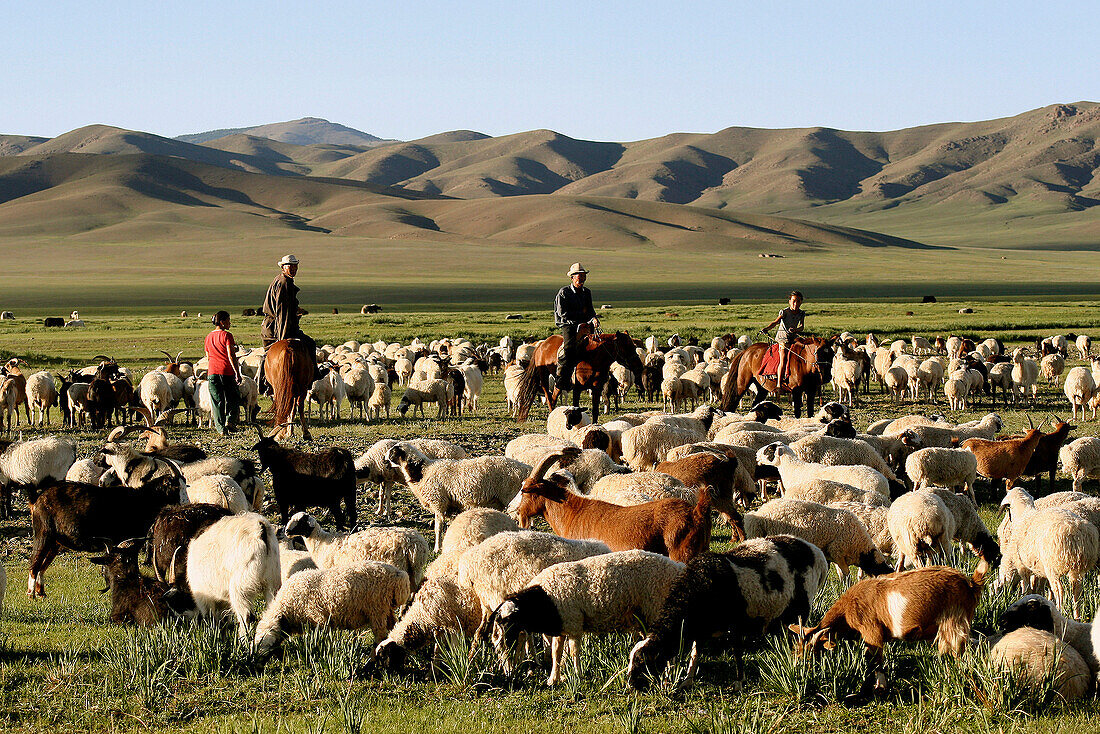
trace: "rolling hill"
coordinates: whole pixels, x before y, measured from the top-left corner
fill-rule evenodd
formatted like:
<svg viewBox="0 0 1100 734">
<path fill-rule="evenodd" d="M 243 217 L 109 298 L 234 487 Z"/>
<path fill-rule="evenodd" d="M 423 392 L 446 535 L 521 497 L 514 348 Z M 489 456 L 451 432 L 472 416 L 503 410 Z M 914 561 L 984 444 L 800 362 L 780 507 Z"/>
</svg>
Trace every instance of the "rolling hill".
<svg viewBox="0 0 1100 734">
<path fill-rule="evenodd" d="M 393 142 L 343 125 L 319 118 L 307 117 L 296 120 L 249 127 L 221 129 L 179 136 L 175 139 L 189 143 L 204 143 L 228 136 L 243 134 L 290 144 L 301 145 L 325 144 L 330 145 L 348 145 L 368 147 Z"/>
</svg>

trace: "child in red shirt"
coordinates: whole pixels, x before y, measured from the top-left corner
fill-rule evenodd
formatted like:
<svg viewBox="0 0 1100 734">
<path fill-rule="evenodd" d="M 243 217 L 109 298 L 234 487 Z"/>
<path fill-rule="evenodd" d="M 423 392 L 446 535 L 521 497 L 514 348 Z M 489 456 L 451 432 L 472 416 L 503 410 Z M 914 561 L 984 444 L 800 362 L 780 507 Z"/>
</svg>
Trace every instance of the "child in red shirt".
<svg viewBox="0 0 1100 734">
<path fill-rule="evenodd" d="M 225 435 L 230 428 L 235 427 L 239 406 L 239 396 L 238 385 L 242 379 L 236 357 L 236 345 L 232 333 L 228 331 L 230 324 L 230 315 L 225 311 L 219 311 L 211 318 L 216 328 L 206 336 L 204 345 L 208 364 L 207 380 L 213 408 L 212 413 L 212 422 L 219 435 Z"/>
</svg>

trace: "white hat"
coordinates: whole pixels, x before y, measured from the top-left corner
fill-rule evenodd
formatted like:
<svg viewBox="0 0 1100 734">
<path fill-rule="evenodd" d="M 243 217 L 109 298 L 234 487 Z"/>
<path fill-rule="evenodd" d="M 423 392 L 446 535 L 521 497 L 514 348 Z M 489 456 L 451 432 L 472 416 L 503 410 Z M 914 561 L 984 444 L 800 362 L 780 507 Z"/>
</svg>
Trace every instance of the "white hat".
<svg viewBox="0 0 1100 734">
<path fill-rule="evenodd" d="M 567 275 L 571 277 L 576 274 L 586 274 L 590 271 L 585 270 L 582 265 L 578 262 L 572 264 Z"/>
<path fill-rule="evenodd" d="M 280 267 L 287 265 L 298 265 L 299 261 L 294 254 L 287 254 L 276 264 Z"/>
</svg>

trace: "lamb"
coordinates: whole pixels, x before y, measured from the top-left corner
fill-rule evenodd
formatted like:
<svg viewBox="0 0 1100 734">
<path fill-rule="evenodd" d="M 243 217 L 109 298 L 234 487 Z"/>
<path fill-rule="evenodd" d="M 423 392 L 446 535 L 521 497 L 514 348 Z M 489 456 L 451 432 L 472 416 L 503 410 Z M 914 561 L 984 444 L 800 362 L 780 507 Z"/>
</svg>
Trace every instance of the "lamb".
<svg viewBox="0 0 1100 734">
<path fill-rule="evenodd" d="M 684 566 L 661 555 L 639 550 L 632 550 L 599 555 L 576 561 L 557 564 L 541 572 L 522 590 L 509 596 L 494 612 L 483 627 L 486 636 L 491 634 L 499 648 L 514 648 L 521 633 L 550 635 L 552 668 L 546 682 L 550 687 L 560 682 L 563 647 L 569 641 L 575 669 L 577 670 L 580 641 L 585 633 L 627 632 L 646 628 L 656 620 L 671 586 L 683 571 Z"/>
<path fill-rule="evenodd" d="M 444 420 L 450 396 L 448 385 L 448 381 L 441 379 L 429 379 L 420 381 L 412 380 L 406 389 L 397 408 L 403 418 L 407 415 L 410 405 L 414 407 L 414 417 L 418 410 L 421 416 L 425 418 L 424 403 L 435 403 L 439 406 L 436 418 L 440 420 Z"/>
<path fill-rule="evenodd" d="M 937 566 L 864 579 L 846 590 L 826 613 L 819 624 L 813 627 L 791 624 L 790 628 L 797 636 L 795 651 L 799 656 L 812 654 L 819 645 L 829 649 L 833 647 L 832 637 L 861 638 L 865 645 L 869 672 L 863 689 L 883 690 L 887 681 L 882 668 L 883 646 L 890 640 L 936 640 L 939 654 L 950 653 L 957 657 L 964 651 L 989 566 L 980 561 L 972 578 L 955 569 Z"/>
<path fill-rule="evenodd" d="M 847 510 L 795 499 L 782 498 L 769 501 L 753 512 L 746 513 L 744 520 L 745 538 L 757 538 L 775 535 L 791 535 L 815 544 L 823 551 L 827 560 L 836 565 L 841 579 L 847 583 L 850 566 L 856 566 L 869 575 L 889 574 L 891 570 L 880 550 L 875 546 L 866 528 L 854 514 Z"/>
<path fill-rule="evenodd" d="M 326 532 L 314 517 L 300 511 L 292 517 L 285 529 L 287 537 L 301 536 L 315 563 L 322 569 L 341 567 L 368 561 L 382 562 L 402 570 L 406 574 L 413 589 L 418 588 L 423 578 L 429 555 L 428 544 L 421 534 L 411 528 L 391 527 L 374 527 L 347 534 L 334 534 Z"/>
<path fill-rule="evenodd" d="M 356 458 L 354 463 L 357 483 L 371 483 L 378 484 L 380 488 L 377 513 L 390 517 L 392 489 L 394 483 L 401 481 L 400 473 L 386 462 L 385 457 L 387 451 L 399 442 L 393 439 L 383 439 L 373 444 L 365 453 Z M 448 441 L 428 439 L 414 439 L 411 443 L 428 458 L 437 459 L 466 459 L 466 451 L 459 446 Z"/>
<path fill-rule="evenodd" d="M 1100 534 L 1095 526 L 1079 515 L 1061 507 L 1037 508 L 1031 496 L 1023 490 L 1017 488 L 1008 490 L 1001 506 L 1007 506 L 1012 527 L 1011 536 L 1004 549 L 1007 563 L 1002 564 L 1002 579 L 1015 570 L 1027 585 L 1033 584 L 1035 578 L 1044 579 L 1049 583 L 1055 599 L 1063 609 L 1071 609 L 1075 619 L 1080 615 L 1081 583 L 1084 575 L 1095 567 L 1100 551 Z M 1064 579 L 1068 580 L 1071 598 L 1068 605 Z"/>
<path fill-rule="evenodd" d="M 1071 646 L 1081 657 L 1094 677 L 1100 669 L 1100 662 L 1096 654 L 1096 624 L 1067 619 L 1051 600 L 1036 594 L 1031 594 L 1020 598 L 1008 606 L 999 618 L 999 626 L 1002 632 L 1007 634 L 1021 628 L 1032 628 L 1053 633 L 1055 637 Z"/>
<path fill-rule="evenodd" d="M 181 502 L 188 503 L 205 503 L 224 507 L 235 514 L 251 511 L 253 509 L 246 499 L 243 491 L 238 483 L 227 475 L 218 474 L 203 476 L 198 478 L 181 491 Z"/>
<path fill-rule="evenodd" d="M 896 569 L 900 571 L 906 564 L 921 568 L 937 550 L 940 556 L 949 563 L 953 558 L 952 545 L 956 530 L 956 522 L 953 514 L 937 494 L 929 490 L 920 490 L 907 493 L 895 500 L 888 510 L 887 521 L 890 534 L 897 551 Z"/>
<path fill-rule="evenodd" d="M 1085 408 L 1097 393 L 1097 385 L 1089 368 L 1079 366 L 1071 369 L 1067 374 L 1064 385 L 1064 392 L 1072 407 L 1072 417 L 1076 420 L 1079 407 L 1081 411 L 1081 420 L 1085 419 Z M 1096 420 L 1095 410 L 1091 419 Z"/>
<path fill-rule="evenodd" d="M 523 481 L 522 498 L 516 510 L 520 527 L 529 528 L 533 517 L 542 515 L 556 533 L 564 537 L 601 539 L 613 550 L 639 549 L 662 553 L 677 561 L 685 561 L 709 547 L 711 527 L 710 516 L 710 494 L 707 488 L 700 489 L 695 506 L 680 498 L 667 498 L 639 505 L 625 507 L 580 496 L 569 491 L 572 480 L 560 473 L 545 477 L 547 470 L 560 456 L 551 455 L 531 471 L 531 475 Z"/>
<path fill-rule="evenodd" d="M 932 447 L 920 449 L 909 455 L 905 462 L 905 472 L 913 484 L 914 489 L 924 489 L 930 487 L 943 487 L 966 493 L 969 497 L 973 498 L 978 465 L 976 455 L 965 449 L 943 448 Z"/>
<path fill-rule="evenodd" d="M 274 439 L 260 433 L 260 441 L 251 448 L 258 453 L 261 466 L 271 470 L 273 488 L 282 523 L 288 522 L 291 508 L 297 510 L 320 505 L 328 507 L 333 516 L 337 529 L 344 529 L 344 520 L 346 511 L 348 527 L 354 526 L 357 515 L 356 502 L 356 477 L 353 457 L 346 449 L 333 447 L 314 453 L 305 452 L 280 446 Z M 344 511 L 339 507 L 343 501 Z"/>
<path fill-rule="evenodd" d="M 265 611 L 258 625 L 254 641 L 257 659 L 263 660 L 274 653 L 287 635 L 296 633 L 306 626 L 328 626 L 332 628 L 354 630 L 370 627 L 376 641 L 384 640 L 396 622 L 396 611 L 407 603 L 410 595 L 409 577 L 403 571 L 385 563 L 367 561 L 336 568 L 305 570 L 291 576 Z"/>
<path fill-rule="evenodd" d="M 1062 447 L 1059 451 L 1059 459 L 1063 471 L 1073 480 L 1073 491 L 1078 492 L 1082 491 L 1086 479 L 1100 479 L 1100 438 L 1094 437 L 1081 437 Z"/>
<path fill-rule="evenodd" d="M 885 496 L 890 496 L 890 484 L 885 476 L 868 466 L 829 466 L 801 461 L 792 448 L 781 443 L 773 443 L 761 449 L 757 454 L 757 463 L 778 468 L 784 488 L 792 488 L 816 479 L 828 479 L 853 486 L 868 492 L 876 492 Z"/>
<path fill-rule="evenodd" d="M 442 555 L 458 553 L 475 546 L 492 536 L 502 532 L 518 531 L 519 527 L 515 520 L 502 512 L 487 508 L 475 508 L 460 513 L 450 524 L 442 542 Z"/>
<path fill-rule="evenodd" d="M 1049 632 L 1027 627 L 1022 627 L 1001 637 L 990 651 L 990 659 L 996 667 L 1006 671 L 1015 671 L 1020 681 L 1034 688 L 1039 688 L 1051 681 L 1055 690 L 1064 701 L 1074 701 L 1084 696 L 1089 689 L 1092 676 L 1086 662 L 1074 648 Z"/>
<path fill-rule="evenodd" d="M 455 576 L 460 587 L 473 590 L 480 604 L 485 619 L 509 596 L 521 590 L 541 571 L 558 563 L 577 560 L 611 552 L 607 544 L 594 540 L 573 540 L 542 532 L 522 530 L 515 532 L 501 532 L 463 553 L 458 561 Z"/>
<path fill-rule="evenodd" d="M 111 606 L 110 621 L 117 624 L 134 624 L 142 626 L 152 626 L 168 617 L 168 605 L 162 600 L 169 587 L 161 581 L 144 576 L 138 568 L 138 557 L 145 538 L 138 538 L 124 541 L 114 547 L 108 547 L 106 555 L 89 558 L 91 563 L 102 566 L 105 580 L 111 596 Z"/>
<path fill-rule="evenodd" d="M 193 603 L 199 615 L 210 616 L 228 606 L 237 618 L 240 639 L 246 642 L 253 599 L 262 593 L 269 608 L 281 584 L 278 542 L 274 528 L 266 518 L 252 512 L 223 518 L 208 526 L 189 543 L 186 564 L 186 573 Z M 167 602 L 174 607 L 184 606 L 183 594 L 169 592 Z M 167 581 L 174 586 L 175 578 L 170 574 Z"/>
<path fill-rule="evenodd" d="M 433 513 L 435 520 L 435 550 L 439 551 L 444 517 L 475 507 L 489 507 L 493 509 L 504 509 L 518 493 L 530 469 L 528 465 L 505 457 L 487 456 L 471 459 L 430 459 L 412 444 L 397 444 L 386 452 L 386 462 L 400 471 L 406 484 L 424 508 Z"/>
<path fill-rule="evenodd" d="M 684 645 L 691 644 L 688 678 L 692 677 L 698 665 L 699 645 L 714 637 L 732 633 L 740 641 L 734 646 L 739 674 L 741 669 L 741 648 L 744 641 L 761 635 L 777 621 L 792 622 L 808 618 L 812 601 L 827 578 L 828 564 L 821 550 L 811 543 L 789 536 L 774 536 L 769 538 L 749 540 L 724 553 L 705 552 L 688 562 L 682 574 L 673 584 L 656 622 L 650 627 L 648 636 L 631 649 L 627 673 L 628 682 L 634 689 L 645 689 L 659 676 Z"/>
<path fill-rule="evenodd" d="M 63 480 L 76 459 L 75 445 L 71 441 L 53 436 L 26 441 L 0 442 L 0 516 L 8 519 L 11 515 L 11 503 L 15 488 L 22 488 L 30 501 L 30 488 L 41 488 L 52 482 Z"/>
</svg>

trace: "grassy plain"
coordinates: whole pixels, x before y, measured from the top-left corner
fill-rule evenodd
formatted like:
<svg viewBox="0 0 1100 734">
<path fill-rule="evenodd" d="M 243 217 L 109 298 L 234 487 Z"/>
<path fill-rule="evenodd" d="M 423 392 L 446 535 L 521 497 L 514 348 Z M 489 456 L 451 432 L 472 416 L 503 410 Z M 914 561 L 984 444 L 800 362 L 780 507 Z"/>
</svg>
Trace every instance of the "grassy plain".
<svg viewBox="0 0 1100 734">
<path fill-rule="evenodd" d="M 938 661 L 927 646 L 896 646 L 888 654 L 894 688 L 884 700 L 853 710 L 838 703 L 861 681 L 859 648 L 847 647 L 811 665 L 793 661 L 783 640 L 768 641 L 750 654 L 744 691 L 731 685 L 732 658 L 722 654 L 706 657 L 698 685 L 684 692 L 666 688 L 644 695 L 627 692 L 620 674 L 631 642 L 625 635 L 586 640 L 581 675 L 570 674 L 559 690 L 546 690 L 537 671 L 506 679 L 494 674 L 484 656 L 467 666 L 463 649 L 444 649 L 434 665 L 419 657 L 406 675 L 369 676 L 360 669 L 372 642 L 369 634 L 315 632 L 288 642 L 283 655 L 261 669 L 216 625 L 177 624 L 147 633 L 110 625 L 98 574 L 82 554 L 62 554 L 47 574 L 48 599 L 31 602 L 22 593 L 29 533 L 26 513 L 0 525 L 10 585 L 0 625 L 0 722 L 5 731 L 127 731 L 388 732 L 392 731 L 773 732 L 864 730 L 868 732 L 985 731 L 1074 732 L 1096 728 L 1100 707 L 1095 701 L 1062 706 L 1046 697 L 1022 695 L 1009 679 L 990 670 L 978 651 L 958 662 Z M 809 329 L 825 333 L 874 331 L 882 339 L 944 333 L 999 337 L 1010 344 L 1029 343 L 1039 335 L 1100 332 L 1100 314 L 1090 302 L 975 301 L 975 314 L 959 315 L 955 304 L 809 302 Z M 107 352 L 139 373 L 157 364 L 158 348 L 198 357 L 206 320 L 122 310 L 89 317 L 86 330 L 46 330 L 27 321 L 0 322 L 0 353 L 22 355 L 34 369 L 85 365 L 94 354 Z M 494 342 L 503 334 L 543 336 L 550 328 L 543 312 L 523 311 L 520 321 L 505 320 L 506 311 L 454 313 L 402 312 L 375 316 L 310 314 L 304 327 L 321 342 L 425 339 L 449 335 Z M 487 377 L 481 412 L 446 422 L 389 419 L 370 425 L 346 419 L 316 428 L 317 445 L 338 444 L 359 452 L 381 437 L 437 436 L 460 442 L 472 454 L 499 452 L 512 436 L 540 429 L 543 411 L 524 427 L 507 419 L 500 377 Z M 771 319 L 778 305 L 738 304 L 727 307 L 690 305 L 656 308 L 619 308 L 604 314 L 606 328 L 628 328 L 634 336 L 678 334 L 706 339 L 720 332 L 750 333 Z M 959 422 L 986 413 L 988 405 L 953 413 L 942 405 L 893 407 L 874 387 L 855 414 L 860 426 L 886 415 L 932 408 Z M 213 452 L 248 455 L 252 437 L 242 433 L 223 439 L 181 425 L 172 436 L 201 444 Z M 429 531 L 430 519 L 407 492 L 396 491 L 397 522 Z M 1042 385 L 1032 416 L 1069 412 L 1059 385 Z M 989 632 L 1009 598 L 987 593 L 978 612 L 976 628 Z M 70 432 L 86 455 L 103 442 L 102 432 Z M 243 343 L 255 342 L 256 319 L 240 318 L 233 327 Z M 999 409 L 1010 431 L 1027 425 L 1023 410 Z M 983 516 L 994 529 L 994 493 L 980 488 Z M 841 591 L 835 579 L 816 602 L 817 616 Z M 1095 581 L 1087 589 L 1086 618 L 1091 619 L 1100 597 Z M 373 521 L 373 488 L 360 499 L 363 520 Z M 1081 422 L 1075 436 L 1100 434 L 1100 423 Z M 715 548 L 727 547 L 728 532 L 716 526 Z M 626 410 L 644 406 L 632 395 L 622 407 Z M 1057 489 L 1069 488 L 1060 476 Z"/>
</svg>

